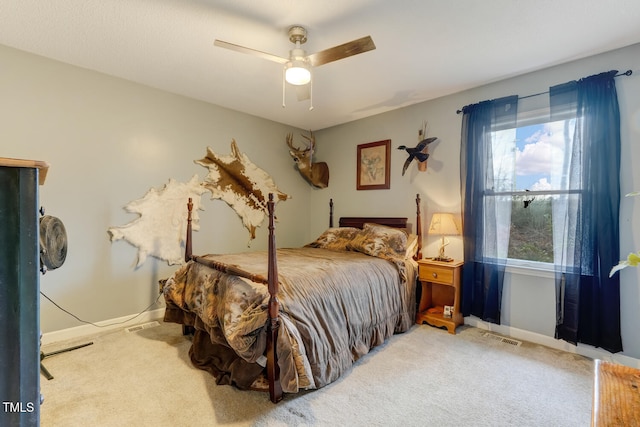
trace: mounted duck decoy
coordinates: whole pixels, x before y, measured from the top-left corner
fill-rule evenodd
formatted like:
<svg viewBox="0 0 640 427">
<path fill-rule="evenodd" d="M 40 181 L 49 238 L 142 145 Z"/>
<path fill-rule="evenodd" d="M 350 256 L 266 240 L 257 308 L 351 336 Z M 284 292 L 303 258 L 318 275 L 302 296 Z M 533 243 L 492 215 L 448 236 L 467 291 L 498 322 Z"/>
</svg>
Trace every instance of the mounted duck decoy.
<svg viewBox="0 0 640 427">
<path fill-rule="evenodd" d="M 396 148 L 400 150 L 405 150 L 410 155 L 407 159 L 404 164 L 402 173 L 403 177 L 411 162 L 416 159 L 420 162 L 425 162 L 428 158 L 430 154 L 423 152 L 426 147 L 437 139 L 437 137 L 431 137 L 422 140 L 413 148 L 401 145 Z"/>
</svg>

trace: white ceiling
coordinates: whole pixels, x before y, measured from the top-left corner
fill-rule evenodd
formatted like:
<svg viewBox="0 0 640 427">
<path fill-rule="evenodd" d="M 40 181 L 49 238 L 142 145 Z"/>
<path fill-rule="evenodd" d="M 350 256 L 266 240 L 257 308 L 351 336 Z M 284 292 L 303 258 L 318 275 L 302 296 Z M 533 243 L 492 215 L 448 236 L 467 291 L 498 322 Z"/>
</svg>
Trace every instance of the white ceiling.
<svg viewBox="0 0 640 427">
<path fill-rule="evenodd" d="M 640 42 L 640 0 L 634 0 L 299 0 L 0 0 L 0 43 L 43 56 L 297 127 L 316 130 L 420 102 L 517 75 Z M 293 46 L 287 38 L 287 29 L 296 23 L 308 29 L 307 53 L 313 53 L 368 35 L 373 38 L 378 49 L 318 67 L 314 70 L 313 111 L 309 111 L 309 101 L 297 101 L 291 86 L 287 87 L 286 109 L 282 107 L 282 65 L 256 57 L 213 46 L 215 38 L 285 57 Z"/>
</svg>

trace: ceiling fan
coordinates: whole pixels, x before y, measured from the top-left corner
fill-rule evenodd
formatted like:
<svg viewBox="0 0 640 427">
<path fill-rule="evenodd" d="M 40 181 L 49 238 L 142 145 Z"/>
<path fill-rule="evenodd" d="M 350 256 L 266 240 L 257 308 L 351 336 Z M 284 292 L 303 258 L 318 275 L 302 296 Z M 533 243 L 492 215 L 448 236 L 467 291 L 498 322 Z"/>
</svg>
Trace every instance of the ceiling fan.
<svg viewBox="0 0 640 427">
<path fill-rule="evenodd" d="M 214 45 L 220 47 L 260 57 L 277 63 L 284 64 L 283 77 L 283 108 L 285 104 L 284 99 L 285 91 L 284 81 L 295 86 L 298 100 L 312 99 L 312 92 L 311 69 L 328 63 L 372 50 L 376 47 L 371 37 L 367 36 L 330 48 L 308 55 L 301 47 L 307 40 L 307 32 L 304 27 L 296 25 L 289 28 L 288 32 L 289 40 L 295 44 L 295 48 L 290 50 L 289 59 L 224 41 L 216 39 Z M 314 108 L 311 103 L 310 110 Z"/>
</svg>

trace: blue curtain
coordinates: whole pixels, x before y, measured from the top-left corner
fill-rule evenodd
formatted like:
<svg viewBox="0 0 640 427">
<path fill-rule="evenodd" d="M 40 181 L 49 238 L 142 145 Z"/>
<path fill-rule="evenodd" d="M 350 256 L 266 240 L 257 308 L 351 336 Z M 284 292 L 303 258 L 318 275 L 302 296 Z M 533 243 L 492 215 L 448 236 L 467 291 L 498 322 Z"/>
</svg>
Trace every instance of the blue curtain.
<svg viewBox="0 0 640 427">
<path fill-rule="evenodd" d="M 516 128 L 517 106 L 518 96 L 511 96 L 495 100 L 486 101 L 463 108 L 461 151 L 461 172 L 462 222 L 464 249 L 464 262 L 462 280 L 461 308 L 464 316 L 473 315 L 486 321 L 499 324 L 500 318 L 503 280 L 508 248 L 511 201 L 508 196 L 493 197 L 500 185 L 498 177 L 500 173 L 493 168 L 493 139 L 495 130 Z"/>
<path fill-rule="evenodd" d="M 603 348 L 611 352 L 622 351 L 620 328 L 620 291 L 619 274 L 609 278 L 609 270 L 619 262 L 620 142 L 620 118 L 614 77 L 615 70 L 550 88 L 551 120 L 573 118 L 572 122 L 573 128 L 567 130 L 567 140 L 571 149 L 565 151 L 563 178 L 570 195 L 554 200 L 553 212 L 557 302 L 556 337 L 575 344 L 579 342 Z"/>
</svg>

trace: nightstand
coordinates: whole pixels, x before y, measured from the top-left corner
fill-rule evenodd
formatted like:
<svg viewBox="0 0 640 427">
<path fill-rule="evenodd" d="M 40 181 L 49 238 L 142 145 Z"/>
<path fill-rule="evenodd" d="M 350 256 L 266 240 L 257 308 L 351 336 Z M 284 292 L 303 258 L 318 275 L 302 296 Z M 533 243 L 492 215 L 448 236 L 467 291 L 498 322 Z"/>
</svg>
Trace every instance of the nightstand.
<svg viewBox="0 0 640 427">
<path fill-rule="evenodd" d="M 449 333 L 455 334 L 457 326 L 463 324 L 463 318 L 460 308 L 461 284 L 461 276 L 463 261 L 441 262 L 428 259 L 418 260 L 419 268 L 418 277 L 422 287 L 421 296 L 415 323 L 421 324 L 425 323 L 438 327 L 446 327 Z M 453 312 L 450 318 L 444 317 L 444 305 L 453 307 Z"/>
</svg>

